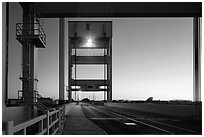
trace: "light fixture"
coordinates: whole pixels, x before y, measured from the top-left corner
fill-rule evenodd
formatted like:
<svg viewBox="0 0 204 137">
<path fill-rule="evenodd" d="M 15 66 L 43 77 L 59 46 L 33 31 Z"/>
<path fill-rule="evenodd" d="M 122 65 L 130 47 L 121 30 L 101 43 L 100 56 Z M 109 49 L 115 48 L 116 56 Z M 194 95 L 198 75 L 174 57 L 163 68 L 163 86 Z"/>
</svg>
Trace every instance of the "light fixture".
<svg viewBox="0 0 204 137">
<path fill-rule="evenodd" d="M 89 37 L 87 40 L 86 47 L 92 47 L 93 45 L 93 40 Z"/>
<path fill-rule="evenodd" d="M 71 86 L 72 89 L 80 89 L 80 86 Z"/>
</svg>

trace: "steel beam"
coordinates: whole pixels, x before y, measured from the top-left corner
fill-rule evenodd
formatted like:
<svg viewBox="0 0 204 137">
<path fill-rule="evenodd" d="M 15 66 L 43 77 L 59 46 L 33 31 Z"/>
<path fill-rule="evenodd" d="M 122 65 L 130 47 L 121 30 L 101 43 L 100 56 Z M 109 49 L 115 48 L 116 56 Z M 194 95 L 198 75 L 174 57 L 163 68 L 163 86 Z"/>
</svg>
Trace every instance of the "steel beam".
<svg viewBox="0 0 204 137">
<path fill-rule="evenodd" d="M 5 93 L 5 99 L 3 95 L 3 100 L 5 100 L 5 104 L 9 103 L 7 102 L 8 100 L 8 63 L 9 65 L 8 61 L 9 57 L 8 59 L 9 55 L 8 56 L 9 52 L 9 21 L 10 23 L 9 16 L 9 2 L 6 2 L 6 12 L 5 10 L 6 14 L 6 28 L 4 28 L 3 30 L 4 32 L 4 29 L 6 29 L 6 36 L 5 34 L 6 40 L 5 39 L 6 47 L 6 51 L 2 53 L 3 56 L 5 52 L 5 65 L 1 65 L 3 66 L 2 70 L 3 68 L 3 77 L 5 74 L 5 84 L 2 84 L 3 87 L 5 87 L 5 91 L 2 92 Z M 4 103 L 3 101 L 2 103 Z"/>
<path fill-rule="evenodd" d="M 107 56 L 106 55 L 104 60 L 104 56 L 73 56 L 71 57 L 72 59 L 72 64 L 88 64 L 86 65 L 91 64 L 107 64 L 108 62 L 108 58 L 110 57 Z"/>
<path fill-rule="evenodd" d="M 72 89 L 72 91 L 76 91 L 87 92 L 94 92 L 107 91 L 107 89 L 91 89 L 93 90 L 87 89 L 82 90 L 84 89 Z"/>
<path fill-rule="evenodd" d="M 201 47 L 200 40 L 201 36 L 200 31 L 200 18 L 198 17 L 194 17 L 193 20 L 193 101 L 201 101 Z"/>
<path fill-rule="evenodd" d="M 110 82 L 106 80 L 89 80 L 85 79 L 87 80 L 71 80 L 71 84 L 73 87 L 76 83 L 76 86 L 87 85 L 94 85 L 103 86 L 107 86 Z"/>
<path fill-rule="evenodd" d="M 108 44 L 108 48 L 107 53 L 110 58 L 109 58 L 108 62 L 109 62 L 107 66 L 107 78 L 109 82 L 108 88 L 107 91 L 107 101 L 110 102 L 112 101 L 112 40 L 111 38 Z"/>
<path fill-rule="evenodd" d="M 72 65 L 71 61 L 72 61 L 71 57 L 72 53 L 72 46 L 71 41 L 69 38 L 68 52 L 68 56 L 69 54 L 68 58 L 69 56 L 68 61 L 69 59 L 68 64 L 68 72 L 69 70 L 68 75 L 68 92 L 67 90 L 68 94 L 68 101 L 71 102 L 72 100 L 72 91 L 71 86 L 72 72 Z"/>
<path fill-rule="evenodd" d="M 39 14 L 40 17 L 45 18 L 68 17 L 66 18 L 73 17 L 126 17 L 201 17 L 202 15 L 202 2 L 87 2 L 48 2 L 40 2 L 36 3 Z"/>
<path fill-rule="evenodd" d="M 65 29 L 64 25 L 65 25 L 64 21 L 65 22 L 64 18 L 59 18 L 59 98 L 60 100 L 64 100 L 65 84 L 65 41 L 64 43 L 65 37 L 65 32 L 64 27 Z"/>
</svg>

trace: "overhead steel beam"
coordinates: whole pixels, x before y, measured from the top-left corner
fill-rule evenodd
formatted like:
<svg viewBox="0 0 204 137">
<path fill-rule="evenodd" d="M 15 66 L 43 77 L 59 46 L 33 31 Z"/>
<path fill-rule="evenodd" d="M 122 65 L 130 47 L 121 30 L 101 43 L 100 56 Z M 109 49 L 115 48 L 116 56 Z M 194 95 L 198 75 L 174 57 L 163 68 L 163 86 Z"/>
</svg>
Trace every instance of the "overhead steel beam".
<svg viewBox="0 0 204 137">
<path fill-rule="evenodd" d="M 78 86 L 85 85 L 90 85 L 91 84 L 92 85 L 105 86 L 109 84 L 110 82 L 106 80 L 71 80 L 71 84 L 74 85 Z"/>
<path fill-rule="evenodd" d="M 84 90 L 78 89 L 72 89 L 72 91 L 76 91 L 85 92 L 96 92 L 107 91 L 107 89 L 91 89 L 93 90 L 87 89 L 82 89 Z"/>
<path fill-rule="evenodd" d="M 92 64 L 108 64 L 108 61 L 109 57 L 107 56 L 106 55 L 104 60 L 104 56 L 75 56 L 77 57 L 73 56 L 71 57 L 72 59 L 72 63 L 75 64 L 87 64 L 85 65 Z"/>
<path fill-rule="evenodd" d="M 39 17 L 44 18 L 48 18 L 69 17 L 201 17 L 202 15 L 202 2 L 37 2 L 36 4 L 35 2 L 39 15 Z"/>
</svg>

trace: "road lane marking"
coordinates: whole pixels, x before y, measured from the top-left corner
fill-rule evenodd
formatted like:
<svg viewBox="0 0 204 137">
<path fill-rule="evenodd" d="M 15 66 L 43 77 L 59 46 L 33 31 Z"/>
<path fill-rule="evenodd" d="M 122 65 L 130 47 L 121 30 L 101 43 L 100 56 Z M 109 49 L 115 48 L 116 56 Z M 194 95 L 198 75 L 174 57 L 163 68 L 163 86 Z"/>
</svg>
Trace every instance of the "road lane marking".
<svg viewBox="0 0 204 137">
<path fill-rule="evenodd" d="M 129 123 L 123 123 L 126 125 L 134 126 L 138 124 L 134 123 L 131 123 L 127 122 Z"/>
<path fill-rule="evenodd" d="M 200 134 L 199 133 L 191 130 L 176 126 L 172 125 L 157 121 L 147 118 L 144 118 L 137 114 L 126 113 L 126 114 L 134 117 L 138 119 L 138 117 L 141 119 L 147 120 L 153 122 L 164 125 L 170 127 L 181 130 L 192 133 L 196 134 Z"/>
<path fill-rule="evenodd" d="M 130 115 L 132 117 L 133 115 L 134 118 L 131 118 L 127 117 L 127 118 L 136 120 L 137 122 L 140 118 L 142 121 L 142 119 L 147 120 L 151 122 L 153 122 L 163 125 L 173 128 L 182 130 L 188 132 L 190 132 L 196 134 L 200 134 L 198 132 L 187 129 L 180 127 L 176 127 L 178 126 L 171 125 L 161 122 L 153 120 L 148 118 L 144 118 L 139 116 L 139 118 L 138 120 L 138 115 L 133 114 L 129 113 L 126 115 Z M 116 113 L 116 114 L 119 112 L 113 112 L 108 109 L 108 110 L 102 107 L 98 107 L 103 110 L 105 110 L 102 112 L 108 113 L 112 115 L 115 115 L 112 113 Z M 163 129 L 164 132 L 166 132 L 166 131 L 171 134 L 175 134 L 176 133 Z M 159 130 L 163 128 L 156 127 L 158 126 L 151 125 L 151 126 L 159 128 Z M 149 124 L 145 123 L 145 124 L 149 125 L 150 126 Z M 122 116 L 124 117 L 123 114 Z M 144 122 L 142 122 L 143 123 L 144 125 Z M 93 109 L 95 109 L 94 107 Z M 139 122 L 141 122 L 140 120 Z"/>
<path fill-rule="evenodd" d="M 170 134 L 175 134 L 172 132 L 168 131 L 164 129 L 162 129 L 160 128 L 146 123 L 133 119 L 120 114 L 114 113 L 116 112 L 108 112 L 113 114 L 116 115 L 121 116 L 126 118 L 137 123 L 138 123 L 151 127 L 159 130 Z"/>
</svg>

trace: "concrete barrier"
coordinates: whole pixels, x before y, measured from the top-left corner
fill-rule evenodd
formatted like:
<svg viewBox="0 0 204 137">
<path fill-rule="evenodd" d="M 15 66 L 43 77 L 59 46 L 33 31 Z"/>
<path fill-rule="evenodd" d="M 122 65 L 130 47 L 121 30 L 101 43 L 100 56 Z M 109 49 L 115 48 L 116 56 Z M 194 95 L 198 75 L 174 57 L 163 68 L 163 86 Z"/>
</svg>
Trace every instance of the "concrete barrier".
<svg viewBox="0 0 204 137">
<path fill-rule="evenodd" d="M 135 110 L 140 111 L 151 113 L 159 114 L 164 115 L 176 117 L 187 118 L 198 119 L 199 121 L 202 117 L 202 105 L 198 105 L 194 104 L 190 105 L 185 105 L 167 104 L 163 104 L 145 103 L 107 103 L 106 106 L 108 106 L 120 108 L 126 108 Z"/>
</svg>

